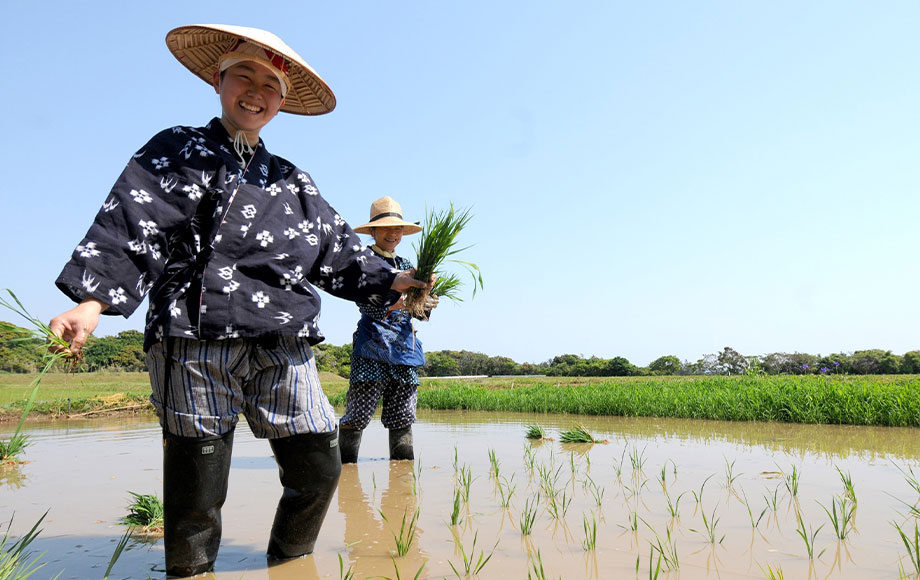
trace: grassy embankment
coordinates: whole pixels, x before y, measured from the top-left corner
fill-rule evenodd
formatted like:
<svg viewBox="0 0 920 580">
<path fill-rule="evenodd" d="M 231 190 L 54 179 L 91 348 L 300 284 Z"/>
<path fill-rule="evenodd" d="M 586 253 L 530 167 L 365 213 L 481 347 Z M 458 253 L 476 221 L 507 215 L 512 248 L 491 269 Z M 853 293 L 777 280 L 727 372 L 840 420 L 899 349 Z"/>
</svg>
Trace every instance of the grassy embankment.
<svg viewBox="0 0 920 580">
<path fill-rule="evenodd" d="M 747 421 L 762 421 L 920 427 L 920 377 L 913 375 L 869 376 L 809 376 L 573 378 L 531 377 L 450 380 L 442 379 L 424 379 L 419 392 L 419 408 L 460 409 L 598 415 L 651 416 Z M 47 374 L 40 388 L 33 413 L 39 415 L 88 415 L 110 411 L 150 411 L 148 376 L 144 373 Z M 33 375 L 0 375 L 0 418 L 18 417 L 28 395 L 27 387 Z M 344 405 L 347 379 L 323 373 L 322 380 L 327 394 L 335 405 Z"/>
</svg>

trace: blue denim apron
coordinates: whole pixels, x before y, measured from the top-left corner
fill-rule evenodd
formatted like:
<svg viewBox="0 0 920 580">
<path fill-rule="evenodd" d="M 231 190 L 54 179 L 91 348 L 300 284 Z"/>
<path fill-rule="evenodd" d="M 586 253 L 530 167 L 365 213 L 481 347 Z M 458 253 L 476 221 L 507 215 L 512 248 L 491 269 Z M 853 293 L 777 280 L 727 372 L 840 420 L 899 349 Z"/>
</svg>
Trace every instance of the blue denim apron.
<svg viewBox="0 0 920 580">
<path fill-rule="evenodd" d="M 353 354 L 370 359 L 397 365 L 420 366 L 425 365 L 425 356 L 422 348 L 422 344 L 413 331 L 410 314 L 403 310 L 397 310 L 392 313 L 384 320 L 378 320 L 365 314 L 362 315 L 353 338 Z"/>
</svg>

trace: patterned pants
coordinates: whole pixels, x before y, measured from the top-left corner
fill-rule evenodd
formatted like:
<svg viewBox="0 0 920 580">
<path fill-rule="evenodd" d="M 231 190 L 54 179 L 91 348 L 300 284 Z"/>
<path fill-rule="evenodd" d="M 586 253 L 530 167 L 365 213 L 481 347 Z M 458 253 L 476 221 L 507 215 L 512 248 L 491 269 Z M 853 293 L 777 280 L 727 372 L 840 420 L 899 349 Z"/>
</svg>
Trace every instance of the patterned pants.
<svg viewBox="0 0 920 580">
<path fill-rule="evenodd" d="M 366 428 L 379 402 L 382 398 L 382 411 L 381 422 L 386 429 L 400 429 L 411 426 L 416 420 L 418 376 L 415 367 L 383 363 L 360 357 L 353 357 L 352 362 L 350 386 L 347 393 L 346 410 L 339 423 L 348 428 L 359 430 Z"/>
<path fill-rule="evenodd" d="M 293 337 L 279 337 L 275 340 L 236 339 L 204 341 L 180 338 L 172 338 L 151 347 L 146 355 L 152 388 L 151 401 L 154 405 L 164 432 L 183 437 L 221 436 L 233 430 L 241 412 L 245 416 L 254 435 L 259 438 L 277 438 L 306 433 L 329 433 L 337 427 L 334 412 L 321 388 L 311 347 L 304 339 Z M 171 361 L 167 366 L 167 351 L 171 351 Z"/>
</svg>

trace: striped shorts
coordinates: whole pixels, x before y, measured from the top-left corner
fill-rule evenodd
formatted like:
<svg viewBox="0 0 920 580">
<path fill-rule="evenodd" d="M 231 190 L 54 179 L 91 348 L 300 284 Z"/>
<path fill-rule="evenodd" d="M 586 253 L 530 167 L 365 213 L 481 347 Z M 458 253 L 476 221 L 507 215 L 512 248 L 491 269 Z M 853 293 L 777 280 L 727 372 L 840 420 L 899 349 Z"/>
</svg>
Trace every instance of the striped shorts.
<svg viewBox="0 0 920 580">
<path fill-rule="evenodd" d="M 152 390 L 151 401 L 154 405 L 164 431 L 180 437 L 199 437 L 221 436 L 233 430 L 241 413 L 245 416 L 254 435 L 259 438 L 277 438 L 306 433 L 328 433 L 336 428 L 335 412 L 321 388 L 311 347 L 305 339 L 294 337 L 277 337 L 277 340 L 232 339 L 199 341 L 194 339 L 169 338 L 172 358 L 167 378 L 167 345 L 165 341 L 153 345 L 146 354 Z"/>
</svg>

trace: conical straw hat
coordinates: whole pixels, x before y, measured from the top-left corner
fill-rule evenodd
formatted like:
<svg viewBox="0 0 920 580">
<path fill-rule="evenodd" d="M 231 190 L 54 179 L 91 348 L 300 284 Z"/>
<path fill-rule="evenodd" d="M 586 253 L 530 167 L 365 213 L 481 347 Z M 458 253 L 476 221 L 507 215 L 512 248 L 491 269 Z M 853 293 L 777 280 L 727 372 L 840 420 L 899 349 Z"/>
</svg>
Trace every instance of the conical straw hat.
<svg viewBox="0 0 920 580">
<path fill-rule="evenodd" d="M 318 115 L 330 112 L 335 108 L 336 102 L 334 94 L 325 82 L 298 54 L 274 34 L 260 29 L 229 25 L 190 25 L 177 28 L 167 33 L 166 42 L 172 54 L 185 66 L 197 76 L 211 85 L 220 57 L 233 47 L 241 39 L 260 46 L 282 56 L 287 66 L 287 75 L 291 85 L 281 110 L 289 113 L 303 115 Z"/>
</svg>

